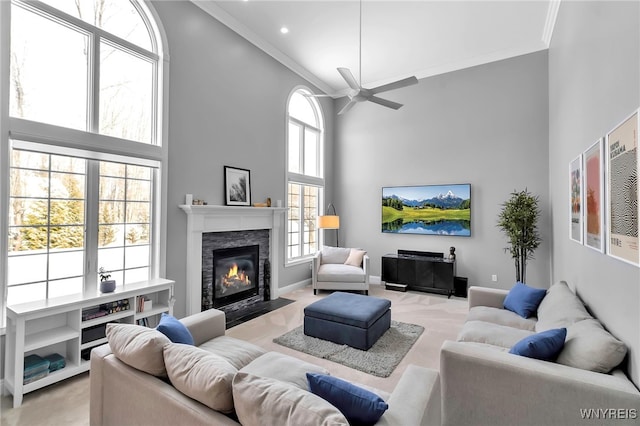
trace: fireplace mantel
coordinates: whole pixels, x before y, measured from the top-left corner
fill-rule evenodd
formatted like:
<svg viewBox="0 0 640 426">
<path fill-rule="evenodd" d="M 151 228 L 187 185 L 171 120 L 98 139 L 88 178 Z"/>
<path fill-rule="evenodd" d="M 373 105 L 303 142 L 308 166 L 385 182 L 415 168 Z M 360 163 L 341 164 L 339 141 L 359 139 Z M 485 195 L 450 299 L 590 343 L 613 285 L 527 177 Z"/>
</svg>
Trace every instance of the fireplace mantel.
<svg viewBox="0 0 640 426">
<path fill-rule="evenodd" d="M 274 299 L 278 297 L 277 288 L 281 249 L 279 245 L 282 223 L 286 209 L 269 207 L 247 207 L 204 205 L 182 205 L 178 206 L 187 214 L 187 243 L 186 266 L 186 304 L 187 316 L 201 311 L 202 297 L 202 234 L 209 232 L 219 232 L 266 229 L 270 230 L 269 256 L 272 267 L 271 272 L 271 286 L 270 290 L 271 298 Z"/>
</svg>

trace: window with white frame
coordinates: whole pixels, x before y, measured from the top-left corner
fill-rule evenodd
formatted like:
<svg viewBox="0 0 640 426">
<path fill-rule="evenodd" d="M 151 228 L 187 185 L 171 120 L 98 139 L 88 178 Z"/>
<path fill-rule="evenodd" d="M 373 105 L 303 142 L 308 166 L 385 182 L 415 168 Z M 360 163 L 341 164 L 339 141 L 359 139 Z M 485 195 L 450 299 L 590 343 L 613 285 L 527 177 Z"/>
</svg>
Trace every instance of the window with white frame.
<svg viewBox="0 0 640 426">
<path fill-rule="evenodd" d="M 317 226 L 317 217 L 320 213 L 324 190 L 323 161 L 323 121 L 320 106 L 314 98 L 307 96 L 312 93 L 306 89 L 297 89 L 291 94 L 288 105 L 287 150 L 287 221 L 288 225 L 287 248 L 287 258 L 289 262 L 303 259 L 312 256 L 319 249 L 319 234 Z"/>
<path fill-rule="evenodd" d="M 97 267 L 103 266 L 120 285 L 159 277 L 159 238 L 161 174 L 166 155 L 165 135 L 161 134 L 162 89 L 162 47 L 158 23 L 145 3 L 135 0 L 53 0 L 31 1 L 0 2 L 0 65 L 3 71 L 0 86 L 1 104 L 9 105 L 8 110 L 0 109 L 0 149 L 10 157 L 0 155 L 1 195 L 8 203 L 0 203 L 0 230 L 7 236 L 0 243 L 1 252 L 0 269 L 8 271 L 0 276 L 1 328 L 6 305 L 21 303 L 95 290 L 98 285 Z"/>
</svg>

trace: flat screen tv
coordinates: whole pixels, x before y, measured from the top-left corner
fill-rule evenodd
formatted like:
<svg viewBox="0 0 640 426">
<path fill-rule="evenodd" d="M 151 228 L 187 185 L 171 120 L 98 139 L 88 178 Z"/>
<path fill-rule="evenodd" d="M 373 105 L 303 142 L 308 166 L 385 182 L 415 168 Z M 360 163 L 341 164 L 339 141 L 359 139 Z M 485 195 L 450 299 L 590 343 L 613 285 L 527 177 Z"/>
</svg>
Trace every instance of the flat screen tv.
<svg viewBox="0 0 640 426">
<path fill-rule="evenodd" d="M 396 186 L 382 188 L 382 233 L 392 233 L 430 235 L 471 236 L 471 184 L 452 184 L 445 185 Z"/>
</svg>

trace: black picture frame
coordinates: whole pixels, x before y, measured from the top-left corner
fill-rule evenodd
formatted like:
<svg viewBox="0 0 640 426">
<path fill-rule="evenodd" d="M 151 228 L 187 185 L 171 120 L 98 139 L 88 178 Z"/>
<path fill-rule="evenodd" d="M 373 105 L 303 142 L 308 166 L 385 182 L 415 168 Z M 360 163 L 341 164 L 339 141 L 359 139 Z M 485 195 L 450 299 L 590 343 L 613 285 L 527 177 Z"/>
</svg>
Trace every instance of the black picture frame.
<svg viewBox="0 0 640 426">
<path fill-rule="evenodd" d="M 250 170 L 228 166 L 224 166 L 225 203 L 227 206 L 251 206 L 251 191 Z"/>
</svg>

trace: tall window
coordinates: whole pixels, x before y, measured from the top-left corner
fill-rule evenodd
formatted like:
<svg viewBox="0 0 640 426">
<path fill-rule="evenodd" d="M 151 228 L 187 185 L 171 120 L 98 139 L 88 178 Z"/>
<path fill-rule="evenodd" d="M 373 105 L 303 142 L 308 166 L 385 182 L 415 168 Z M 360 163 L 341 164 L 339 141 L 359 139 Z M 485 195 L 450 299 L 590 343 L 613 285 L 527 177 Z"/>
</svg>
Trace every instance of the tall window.
<svg viewBox="0 0 640 426">
<path fill-rule="evenodd" d="M 318 250 L 319 240 L 319 235 L 316 222 L 323 199 L 324 186 L 323 165 L 323 122 L 320 108 L 315 99 L 304 95 L 312 93 L 305 89 L 297 89 L 291 94 L 288 105 L 287 162 L 288 166 L 287 179 L 288 234 L 287 253 L 288 261 L 296 261 L 312 255 Z"/>
<path fill-rule="evenodd" d="M 162 52 L 159 28 L 147 6 L 139 0 L 51 0 L 31 1 L 0 2 L 0 41 L 10 39 L 10 43 L 0 43 L 0 65 L 3 71 L 0 86 L 0 105 L 9 105 L 8 111 L 1 107 L 0 127 L 0 196 L 9 203 L 0 202 L 0 229 L 6 237 L 0 243 L 0 271 L 0 292 L 1 328 L 6 305 L 33 301 L 96 290 L 98 283 L 97 269 L 102 265 L 120 285 L 159 277 L 159 254 L 160 177 L 166 154 L 160 120 L 162 108 Z M 8 159 L 2 153 L 11 153 Z"/>
</svg>

